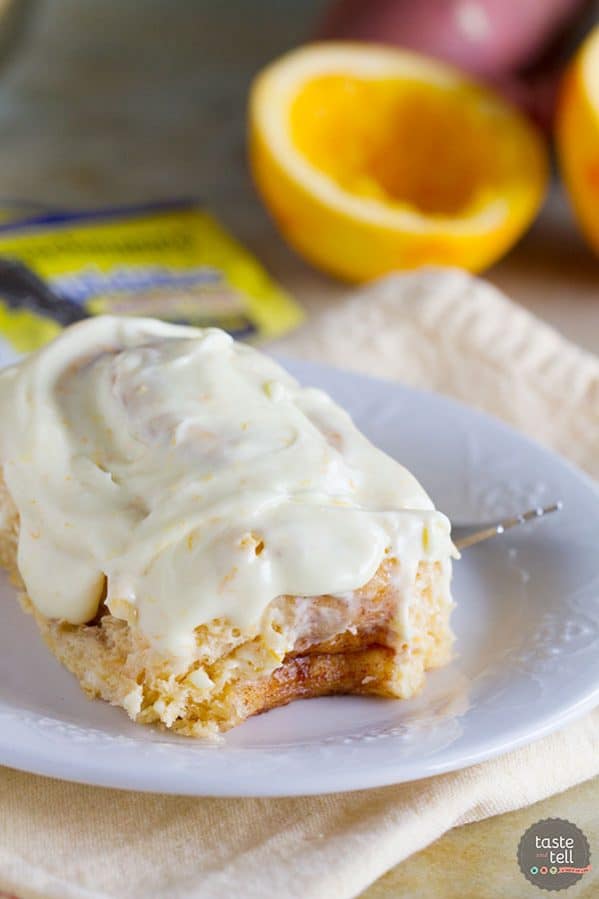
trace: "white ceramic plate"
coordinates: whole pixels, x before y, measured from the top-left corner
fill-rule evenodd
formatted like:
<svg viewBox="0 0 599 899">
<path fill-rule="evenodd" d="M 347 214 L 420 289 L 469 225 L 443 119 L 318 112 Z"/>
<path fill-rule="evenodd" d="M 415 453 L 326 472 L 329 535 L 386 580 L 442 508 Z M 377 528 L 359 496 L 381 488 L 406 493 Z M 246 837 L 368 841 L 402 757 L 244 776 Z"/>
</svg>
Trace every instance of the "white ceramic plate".
<svg viewBox="0 0 599 899">
<path fill-rule="evenodd" d="M 558 499 L 565 503 L 562 512 L 467 551 L 455 567 L 454 593 L 457 604 L 453 620 L 457 638 L 457 657 L 449 667 L 430 673 L 424 693 L 411 702 L 342 696 L 297 702 L 248 721 L 227 735 L 222 745 L 210 745 L 130 723 L 123 711 L 84 697 L 73 679 L 44 648 L 31 618 L 22 614 L 6 581 L 1 581 L 2 623 L 0 635 L 0 763 L 38 773 L 97 785 L 195 795 L 295 795 L 364 788 L 412 780 L 470 765 L 538 738 L 599 703 L 599 495 L 590 481 L 566 463 L 495 420 L 442 397 L 319 366 L 295 363 L 287 365 L 302 381 L 323 387 L 345 406 L 372 440 L 415 472 L 441 508 L 456 522 L 481 521 Z"/>
</svg>

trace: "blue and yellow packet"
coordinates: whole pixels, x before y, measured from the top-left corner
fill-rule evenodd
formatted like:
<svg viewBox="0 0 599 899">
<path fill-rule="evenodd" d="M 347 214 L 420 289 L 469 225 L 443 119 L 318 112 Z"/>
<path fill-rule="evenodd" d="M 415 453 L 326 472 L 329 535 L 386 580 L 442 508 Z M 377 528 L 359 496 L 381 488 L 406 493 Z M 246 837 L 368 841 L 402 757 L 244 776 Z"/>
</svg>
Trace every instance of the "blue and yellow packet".
<svg viewBox="0 0 599 899">
<path fill-rule="evenodd" d="M 64 325 L 90 315 L 103 314 L 147 316 L 200 327 L 217 326 L 238 337 L 258 340 L 273 338 L 296 326 L 302 319 L 301 307 L 269 277 L 254 257 L 229 234 L 207 211 L 193 201 L 174 201 L 145 206 L 20 217 L 17 221 L 0 213 L 0 358 L 3 362 L 16 355 L 33 350 L 54 337 Z"/>
<path fill-rule="evenodd" d="M 0 197 L 0 225 L 4 224 L 30 220 L 34 218 L 45 216 L 53 212 L 55 215 L 59 210 L 50 210 L 47 206 L 29 201 L 7 197 Z"/>
</svg>

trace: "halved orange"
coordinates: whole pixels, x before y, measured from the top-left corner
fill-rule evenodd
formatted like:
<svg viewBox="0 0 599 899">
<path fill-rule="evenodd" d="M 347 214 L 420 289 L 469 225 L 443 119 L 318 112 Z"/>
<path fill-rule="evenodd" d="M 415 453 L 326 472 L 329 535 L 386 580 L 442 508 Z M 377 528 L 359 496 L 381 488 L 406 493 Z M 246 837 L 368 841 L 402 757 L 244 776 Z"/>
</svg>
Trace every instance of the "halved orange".
<svg viewBox="0 0 599 899">
<path fill-rule="evenodd" d="M 502 256 L 534 218 L 544 195 L 548 168 L 546 146 L 535 128 L 517 111 L 500 98 L 445 64 L 405 51 L 373 45 L 332 42 L 310 45 L 285 55 L 258 74 L 251 91 L 249 114 L 251 168 L 261 195 L 289 243 L 316 266 L 351 281 L 362 281 L 388 272 L 428 264 L 456 265 L 478 272 Z"/>
<path fill-rule="evenodd" d="M 556 120 L 556 133 L 559 159 L 563 178 L 568 190 L 575 213 L 582 229 L 592 247 L 599 253 L 599 26 L 597 26 L 585 41 L 575 57 L 565 76 L 559 98 Z"/>
</svg>

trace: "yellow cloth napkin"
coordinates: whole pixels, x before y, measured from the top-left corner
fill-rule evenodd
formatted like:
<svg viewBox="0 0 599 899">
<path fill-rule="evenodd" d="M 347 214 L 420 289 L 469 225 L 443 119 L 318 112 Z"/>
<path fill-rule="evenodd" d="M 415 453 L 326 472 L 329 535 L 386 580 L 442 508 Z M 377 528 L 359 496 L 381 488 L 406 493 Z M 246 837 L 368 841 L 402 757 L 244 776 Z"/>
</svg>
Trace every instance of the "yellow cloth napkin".
<svg viewBox="0 0 599 899">
<path fill-rule="evenodd" d="M 452 827 L 529 804 L 599 773 L 599 708 L 557 733 L 495 760 L 415 783 L 349 794 L 287 799 L 194 799 L 114 791 L 54 781 L 6 769 L 0 770 L 0 889 L 26 899 L 195 899 L 213 899 L 241 894 L 246 899 L 353 897 L 393 866 Z M 561 451 L 595 476 L 599 476 L 599 361 L 573 346 L 500 295 L 496 290 L 457 271 L 434 271 L 389 278 L 362 291 L 340 307 L 312 320 L 299 332 L 277 345 L 277 350 L 379 374 L 450 393 L 497 414 Z"/>
</svg>

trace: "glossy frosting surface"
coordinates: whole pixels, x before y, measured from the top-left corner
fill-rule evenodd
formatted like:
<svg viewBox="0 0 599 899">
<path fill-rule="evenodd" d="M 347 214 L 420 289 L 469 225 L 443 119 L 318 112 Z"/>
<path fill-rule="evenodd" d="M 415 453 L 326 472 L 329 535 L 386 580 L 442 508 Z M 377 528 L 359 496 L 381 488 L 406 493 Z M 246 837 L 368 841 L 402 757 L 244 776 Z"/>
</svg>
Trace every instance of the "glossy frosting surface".
<svg viewBox="0 0 599 899">
<path fill-rule="evenodd" d="M 419 559 L 448 559 L 452 551 L 448 523 L 409 471 L 370 444 L 343 410 L 320 390 L 302 387 L 269 357 L 215 329 L 199 330 L 146 319 L 98 317 L 73 326 L 42 350 L 0 374 L 0 454 L 5 480 L 21 518 L 18 563 L 30 597 L 42 614 L 80 624 L 93 618 L 104 591 L 111 614 L 136 622 L 149 639 L 174 654 L 186 655 L 193 647 L 195 627 L 221 617 L 254 634 L 269 603 L 280 594 L 306 596 L 352 592 L 369 581 L 387 554 L 402 561 L 402 578 L 413 579 Z"/>
</svg>

